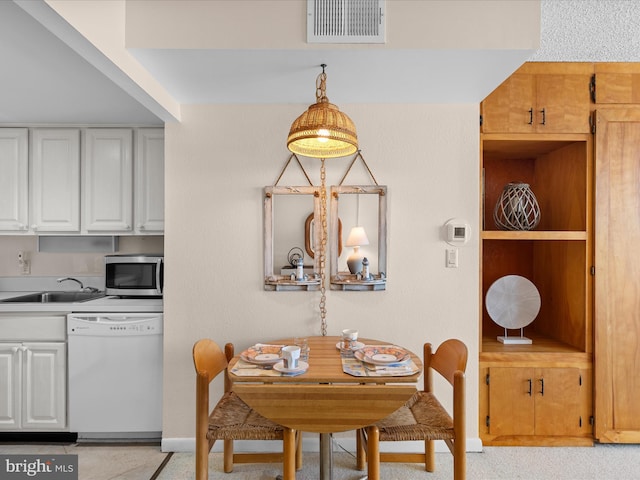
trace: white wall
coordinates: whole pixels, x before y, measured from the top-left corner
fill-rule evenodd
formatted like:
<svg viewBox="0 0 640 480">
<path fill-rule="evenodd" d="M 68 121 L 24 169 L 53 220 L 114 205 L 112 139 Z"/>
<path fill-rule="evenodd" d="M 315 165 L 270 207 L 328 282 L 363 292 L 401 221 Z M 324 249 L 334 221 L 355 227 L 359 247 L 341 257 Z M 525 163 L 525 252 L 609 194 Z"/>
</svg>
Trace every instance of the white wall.
<svg viewBox="0 0 640 480">
<path fill-rule="evenodd" d="M 221 343 L 233 341 L 238 352 L 256 342 L 287 336 L 320 334 L 319 292 L 265 292 L 262 283 L 262 189 L 275 181 L 289 154 L 284 143 L 291 123 L 306 106 L 184 106 L 182 123 L 166 126 L 166 215 L 165 252 L 166 256 L 164 410 L 163 438 L 194 438 L 194 373 L 190 347 L 201 337 L 210 337 Z M 388 185 L 389 239 L 387 291 L 377 292 L 327 292 L 328 333 L 335 336 L 343 327 L 358 328 L 362 336 L 396 342 L 420 353 L 424 340 L 437 344 L 450 337 L 460 337 L 470 348 L 468 371 L 468 437 L 477 437 L 478 305 L 478 146 L 478 104 L 468 105 L 338 105 L 356 122 L 362 151 L 379 184 Z M 440 236 L 441 226 L 451 217 L 464 217 L 474 228 L 470 243 L 460 249 L 460 268 L 445 269 L 445 243 Z M 327 160 L 327 184 L 336 184 L 347 169 L 349 159 Z M 311 178 L 317 185 L 319 165 Z M 220 395 L 222 386 L 217 383 L 214 395 Z"/>
</svg>

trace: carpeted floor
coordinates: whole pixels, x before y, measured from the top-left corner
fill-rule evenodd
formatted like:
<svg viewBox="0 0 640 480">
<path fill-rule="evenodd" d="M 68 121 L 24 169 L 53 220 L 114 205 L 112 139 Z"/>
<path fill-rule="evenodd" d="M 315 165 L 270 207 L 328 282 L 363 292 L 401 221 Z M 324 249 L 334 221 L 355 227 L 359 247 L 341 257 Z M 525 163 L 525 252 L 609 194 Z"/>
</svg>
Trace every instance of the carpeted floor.
<svg viewBox="0 0 640 480">
<path fill-rule="evenodd" d="M 483 453 L 467 453 L 467 480 L 474 480 L 640 480 L 640 445 L 599 445 L 592 447 L 485 447 Z M 452 476 L 452 457 L 446 453 L 436 453 L 437 470 L 433 473 L 425 472 L 419 464 L 381 464 L 381 479 L 386 480 L 450 480 Z M 278 464 L 258 464 L 236 465 L 232 474 L 225 474 L 222 470 L 222 454 L 213 452 L 210 456 L 209 480 L 272 480 L 282 472 Z M 155 480 L 194 480 L 194 456 L 188 453 L 174 453 Z M 355 470 L 355 459 L 350 453 L 334 452 L 333 480 L 361 480 L 367 473 Z M 319 476 L 318 453 L 304 453 L 304 468 L 296 474 L 296 480 L 317 480 Z"/>
</svg>

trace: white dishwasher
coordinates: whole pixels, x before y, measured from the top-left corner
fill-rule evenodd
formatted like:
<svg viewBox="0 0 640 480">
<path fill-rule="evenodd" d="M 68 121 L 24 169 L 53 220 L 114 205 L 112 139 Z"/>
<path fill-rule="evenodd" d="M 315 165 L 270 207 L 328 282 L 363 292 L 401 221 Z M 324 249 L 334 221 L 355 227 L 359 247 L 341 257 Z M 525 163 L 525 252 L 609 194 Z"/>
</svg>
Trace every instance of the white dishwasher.
<svg viewBox="0 0 640 480">
<path fill-rule="evenodd" d="M 78 441 L 156 440 L 161 437 L 162 423 L 162 395 L 163 317 L 161 313 L 80 313 L 67 315 L 68 353 L 69 422 L 70 431 L 78 433 Z"/>
</svg>

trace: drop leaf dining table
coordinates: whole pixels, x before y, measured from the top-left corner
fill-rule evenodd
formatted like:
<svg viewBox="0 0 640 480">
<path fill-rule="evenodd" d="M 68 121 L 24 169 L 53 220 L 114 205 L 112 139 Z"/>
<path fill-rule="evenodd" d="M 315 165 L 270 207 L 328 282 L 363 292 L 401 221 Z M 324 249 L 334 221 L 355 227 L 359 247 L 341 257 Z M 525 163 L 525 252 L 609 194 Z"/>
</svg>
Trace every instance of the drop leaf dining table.
<svg viewBox="0 0 640 480">
<path fill-rule="evenodd" d="M 228 366 L 228 377 L 232 384 L 232 388 L 241 399 L 260 414 L 284 426 L 303 432 L 320 433 L 320 480 L 332 480 L 332 455 L 331 434 L 365 428 L 392 413 L 406 403 L 416 391 L 416 386 L 422 372 L 422 363 L 419 357 L 410 351 L 409 367 L 398 369 L 380 367 L 366 368 L 351 355 L 343 356 L 337 346 L 340 338 L 333 336 L 308 337 L 309 350 L 308 370 L 299 375 L 289 375 L 270 369 L 261 368 L 245 363 L 240 355 L 236 355 Z M 284 480 L 295 480 L 295 468 L 284 465 Z M 366 345 L 392 345 L 392 342 L 369 339 L 359 339 Z M 272 345 L 293 345 L 293 338 L 270 340 Z M 358 465 L 359 470 L 365 465 Z M 375 455 L 379 452 L 368 452 Z"/>
</svg>

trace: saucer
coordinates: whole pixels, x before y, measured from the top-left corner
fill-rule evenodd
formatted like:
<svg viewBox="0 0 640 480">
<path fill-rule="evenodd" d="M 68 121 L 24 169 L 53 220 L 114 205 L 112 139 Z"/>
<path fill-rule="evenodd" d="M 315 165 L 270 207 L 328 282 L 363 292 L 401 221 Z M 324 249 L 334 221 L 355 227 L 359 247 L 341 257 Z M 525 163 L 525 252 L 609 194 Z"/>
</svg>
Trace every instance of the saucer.
<svg viewBox="0 0 640 480">
<path fill-rule="evenodd" d="M 273 366 L 273 369 L 279 372 L 287 374 L 300 374 L 305 372 L 309 367 L 308 363 L 300 360 L 299 359 L 297 368 L 290 369 L 284 367 L 284 362 L 280 361 Z"/>
<path fill-rule="evenodd" d="M 361 342 L 357 341 L 352 345 L 351 350 L 354 351 L 361 349 L 366 346 L 365 345 L 365 344 Z M 338 342 L 336 345 L 336 347 L 339 351 L 341 348 L 341 343 L 343 342 Z"/>
</svg>

